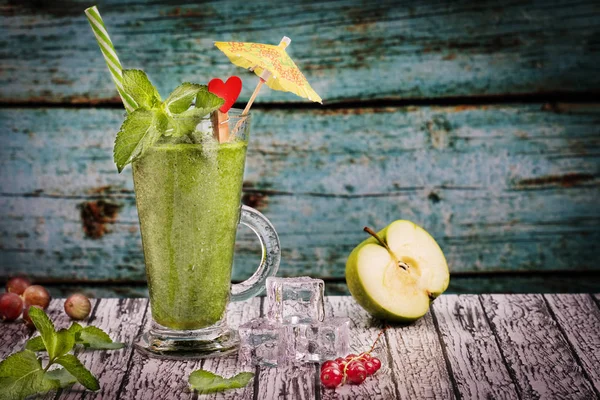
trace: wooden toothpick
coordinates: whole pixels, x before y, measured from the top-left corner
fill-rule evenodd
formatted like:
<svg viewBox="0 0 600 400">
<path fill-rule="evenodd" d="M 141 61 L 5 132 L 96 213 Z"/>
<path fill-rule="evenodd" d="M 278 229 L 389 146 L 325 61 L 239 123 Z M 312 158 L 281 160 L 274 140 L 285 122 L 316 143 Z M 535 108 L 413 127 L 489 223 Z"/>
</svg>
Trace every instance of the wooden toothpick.
<svg viewBox="0 0 600 400">
<path fill-rule="evenodd" d="M 262 86 L 266 81 L 266 80 L 261 77 L 252 95 L 242 113 L 242 116 L 245 116 L 249 111 Z"/>
</svg>

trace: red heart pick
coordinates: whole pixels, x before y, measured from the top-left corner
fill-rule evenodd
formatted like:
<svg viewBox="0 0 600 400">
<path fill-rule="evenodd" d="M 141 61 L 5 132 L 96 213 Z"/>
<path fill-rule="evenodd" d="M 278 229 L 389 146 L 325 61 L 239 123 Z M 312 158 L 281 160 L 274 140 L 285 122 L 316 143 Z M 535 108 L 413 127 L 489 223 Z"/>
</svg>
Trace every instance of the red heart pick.
<svg viewBox="0 0 600 400">
<path fill-rule="evenodd" d="M 233 105 L 237 99 L 241 91 L 242 87 L 242 82 L 240 78 L 236 76 L 231 76 L 225 83 L 220 79 L 216 78 L 211 80 L 208 84 L 208 91 L 224 99 L 225 101 L 223 105 L 219 110 L 223 113 L 226 113 Z"/>
</svg>

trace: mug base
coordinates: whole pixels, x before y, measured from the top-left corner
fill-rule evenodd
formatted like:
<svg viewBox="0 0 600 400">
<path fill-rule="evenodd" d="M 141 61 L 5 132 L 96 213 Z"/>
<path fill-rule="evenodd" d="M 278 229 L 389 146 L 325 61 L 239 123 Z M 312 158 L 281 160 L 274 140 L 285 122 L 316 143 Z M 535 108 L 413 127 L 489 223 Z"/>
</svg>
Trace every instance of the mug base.
<svg viewBox="0 0 600 400">
<path fill-rule="evenodd" d="M 133 344 L 136 350 L 146 356 L 154 358 L 173 359 L 197 359 L 226 356 L 237 352 L 239 345 L 239 337 L 236 331 L 226 326 L 220 325 L 197 330 L 172 330 L 153 323 L 152 328 L 136 337 Z"/>
</svg>

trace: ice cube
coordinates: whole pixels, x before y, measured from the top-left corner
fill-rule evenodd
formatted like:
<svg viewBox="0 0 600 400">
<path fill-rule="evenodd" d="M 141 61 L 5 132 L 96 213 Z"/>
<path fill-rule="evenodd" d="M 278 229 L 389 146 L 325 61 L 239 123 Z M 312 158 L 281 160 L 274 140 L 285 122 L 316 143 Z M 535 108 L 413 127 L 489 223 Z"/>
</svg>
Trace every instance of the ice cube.
<svg viewBox="0 0 600 400">
<path fill-rule="evenodd" d="M 265 318 L 256 318 L 239 326 L 240 345 L 239 354 L 240 361 L 244 365 L 262 365 L 273 366 L 277 365 L 281 335 L 281 325 Z"/>
<path fill-rule="evenodd" d="M 281 347 L 278 362 L 283 365 L 290 363 L 320 362 L 338 357 L 347 355 L 349 350 L 349 330 L 350 320 L 347 318 L 329 318 L 322 322 L 304 323 L 282 326 L 282 334 Z"/>
<path fill-rule="evenodd" d="M 308 277 L 286 278 L 269 277 L 266 282 L 267 298 L 267 317 L 276 321 L 290 324 L 301 323 L 307 323 L 313 321 L 323 321 L 324 317 L 324 304 L 323 300 L 324 292 L 324 282 L 320 279 L 315 279 Z"/>
</svg>

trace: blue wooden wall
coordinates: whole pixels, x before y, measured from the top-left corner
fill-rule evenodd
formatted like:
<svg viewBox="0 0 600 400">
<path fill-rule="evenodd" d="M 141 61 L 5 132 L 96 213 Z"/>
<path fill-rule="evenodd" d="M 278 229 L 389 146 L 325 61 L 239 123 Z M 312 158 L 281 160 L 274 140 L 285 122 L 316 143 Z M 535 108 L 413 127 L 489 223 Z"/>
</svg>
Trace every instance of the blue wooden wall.
<svg viewBox="0 0 600 400">
<path fill-rule="evenodd" d="M 363 225 L 379 229 L 398 218 L 410 219 L 424 226 L 440 242 L 452 271 L 451 292 L 600 291 L 600 23 L 600 7 L 596 1 L 545 1 L 361 2 L 357 1 L 285 3 L 228 1 L 201 3 L 180 1 L 109 1 L 97 2 L 125 68 L 143 68 L 165 96 L 183 80 L 204 83 L 214 77 L 241 76 L 245 84 L 239 105 L 246 102 L 256 81 L 252 74 L 235 67 L 211 44 L 215 39 L 275 43 L 285 34 L 293 39 L 288 51 L 326 102 L 323 107 L 304 102 L 292 94 L 263 90 L 254 109 L 253 134 L 245 177 L 244 202 L 261 210 L 277 227 L 283 246 L 282 276 L 308 275 L 325 278 L 330 293 L 344 292 L 344 266 L 347 255 L 364 238 Z M 100 296 L 134 296 L 145 292 L 144 266 L 130 169 L 119 175 L 112 161 L 112 144 L 124 113 L 83 11 L 91 3 L 77 0 L 46 1 L 0 1 L 0 144 L 0 281 L 21 272 L 63 294 L 78 289 Z M 259 257 L 251 232 L 239 231 L 234 279 L 242 279 L 251 273 Z"/>
</svg>

